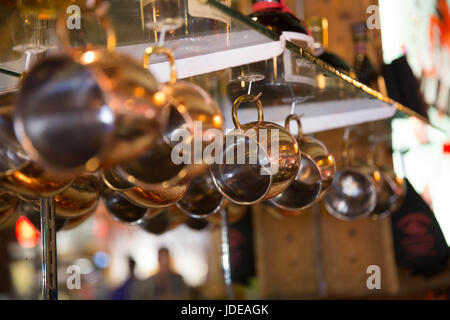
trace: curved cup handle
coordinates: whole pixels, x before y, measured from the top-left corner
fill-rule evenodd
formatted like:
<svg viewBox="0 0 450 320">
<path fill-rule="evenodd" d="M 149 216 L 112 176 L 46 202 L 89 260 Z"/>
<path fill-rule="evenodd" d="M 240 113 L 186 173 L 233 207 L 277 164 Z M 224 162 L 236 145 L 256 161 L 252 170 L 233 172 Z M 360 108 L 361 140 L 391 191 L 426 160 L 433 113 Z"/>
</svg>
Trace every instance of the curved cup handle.
<svg viewBox="0 0 450 320">
<path fill-rule="evenodd" d="M 151 56 L 155 54 L 161 54 L 166 55 L 169 61 L 170 67 L 170 79 L 169 83 L 175 83 L 177 80 L 177 70 L 174 56 L 173 51 L 165 47 L 164 47 L 152 46 L 154 47 L 150 47 L 146 48 L 144 53 L 143 60 L 143 68 L 148 69 L 150 62 Z"/>
<path fill-rule="evenodd" d="M 250 95 L 242 95 L 235 100 L 233 104 L 232 112 L 233 118 L 233 122 L 235 126 L 235 128 L 240 129 L 241 127 L 241 123 L 239 122 L 238 115 L 238 109 L 241 104 L 247 102 L 254 102 L 256 105 L 258 112 L 258 121 L 259 123 L 264 121 L 263 105 L 259 98 L 259 94 L 258 96 Z"/>
<path fill-rule="evenodd" d="M 352 131 L 355 131 L 355 128 L 353 128 L 347 127 L 345 130 L 344 135 L 342 151 L 342 157 L 345 167 L 349 167 L 351 165 L 350 152 L 351 141 L 350 136 Z"/>
<path fill-rule="evenodd" d="M 298 131 L 297 140 L 300 141 L 303 139 L 303 129 L 301 121 L 301 117 L 296 114 L 291 114 L 286 118 L 285 123 L 285 127 L 288 132 L 291 133 L 290 129 L 290 125 L 291 121 L 296 121 L 298 126 Z"/>
</svg>

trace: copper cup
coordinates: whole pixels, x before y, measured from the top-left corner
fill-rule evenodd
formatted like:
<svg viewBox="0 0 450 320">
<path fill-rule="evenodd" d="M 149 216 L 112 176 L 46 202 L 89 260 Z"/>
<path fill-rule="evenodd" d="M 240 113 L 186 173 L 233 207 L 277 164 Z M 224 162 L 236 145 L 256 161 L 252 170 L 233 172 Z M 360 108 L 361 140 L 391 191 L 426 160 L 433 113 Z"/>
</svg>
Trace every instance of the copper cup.
<svg viewBox="0 0 450 320">
<path fill-rule="evenodd" d="M 138 225 L 143 229 L 148 232 L 155 235 L 160 235 L 168 231 L 175 229 L 188 220 L 188 216 L 180 212 L 177 208 L 170 207 L 165 209 L 158 214 L 148 218 L 146 218 Z"/>
<path fill-rule="evenodd" d="M 295 138 L 284 128 L 274 123 L 264 121 L 263 108 L 260 99 L 252 95 L 244 95 L 236 99 L 233 105 L 233 121 L 235 125 L 235 129 L 225 137 L 222 158 L 218 159 L 221 163 L 214 163 L 210 168 L 215 185 L 225 197 L 236 204 L 249 205 L 270 199 L 285 191 L 294 180 L 297 175 L 300 165 L 299 147 Z M 237 114 L 239 106 L 245 102 L 255 102 L 258 109 L 258 121 L 241 125 Z"/>
<path fill-rule="evenodd" d="M 270 203 L 283 210 L 292 211 L 287 215 L 292 215 L 299 214 L 301 210 L 305 209 L 314 204 L 319 198 L 322 188 L 323 183 L 322 176 L 322 171 L 319 165 L 310 155 L 307 151 L 323 146 L 312 138 L 303 136 L 300 117 L 294 114 L 292 114 L 287 117 L 285 125 L 287 130 L 290 132 L 290 123 L 293 119 L 298 123 L 299 133 L 297 139 L 300 149 L 299 149 L 301 157 L 300 168 L 296 177 L 292 183 L 286 190 L 269 200 Z"/>
<path fill-rule="evenodd" d="M 182 163 L 177 165 L 173 160 L 171 140 L 173 135 L 182 132 L 188 135 L 188 139 L 192 139 L 193 129 L 193 124 L 185 106 L 179 103 L 172 97 L 167 95 L 163 90 L 169 84 L 160 86 L 161 91 L 169 102 L 167 107 L 168 113 L 166 125 L 161 131 L 153 146 L 137 158 L 123 163 L 109 170 L 105 170 L 103 174 L 106 183 L 112 188 L 123 192 L 129 199 L 138 204 L 148 207 L 167 207 L 179 200 L 185 193 L 191 178 L 191 165 Z M 148 67 L 150 56 L 154 54 L 164 54 L 168 57 L 171 67 L 171 83 L 176 83 L 176 68 L 174 55 L 169 49 L 161 47 L 150 47 L 145 50 L 144 67 Z"/>
<path fill-rule="evenodd" d="M 59 193 L 65 189 L 71 182 L 71 178 L 65 178 L 57 177 L 44 170 L 35 163 L 31 161 L 26 153 L 18 142 L 13 127 L 13 118 L 18 94 L 18 90 L 13 90 L 0 94 L 0 188 L 26 197 L 37 198 L 41 196 L 51 196 Z"/>
<path fill-rule="evenodd" d="M 34 66 L 23 80 L 14 120 L 15 131 L 22 146 L 31 158 L 48 170 L 64 176 L 96 171 L 100 167 L 107 167 L 135 158 L 151 147 L 165 121 L 166 96 L 159 89 L 158 84 L 154 77 L 137 62 L 127 56 L 113 51 L 115 47 L 115 32 L 108 20 L 104 17 L 100 17 L 100 21 L 106 30 L 109 50 L 71 50 L 64 18 L 59 19 L 57 31 L 64 45 L 70 50 L 67 54 L 46 58 Z"/>
<path fill-rule="evenodd" d="M 119 192 L 115 191 L 105 188 L 103 195 L 103 200 L 109 212 L 115 220 L 126 223 L 132 225 L 136 225 L 143 221 L 144 218 L 148 211 L 148 209 L 144 207 L 139 206 L 129 201 L 124 195 Z"/>
<path fill-rule="evenodd" d="M 375 168 L 371 173 L 371 175 L 375 183 L 377 194 L 377 203 L 370 216 L 375 219 L 383 219 L 395 213 L 402 205 L 406 195 L 406 185 L 403 179 L 398 176 L 390 169 Z"/>
<path fill-rule="evenodd" d="M 343 154 L 344 167 L 337 172 L 334 180 L 329 190 L 323 198 L 325 207 L 330 214 L 339 219 L 346 221 L 362 219 L 367 217 L 372 213 L 376 206 L 377 202 L 377 195 L 376 186 L 373 178 L 368 174 L 366 166 L 356 165 L 349 160 L 350 138 L 351 129 L 347 128 L 344 135 Z"/>
<path fill-rule="evenodd" d="M 214 184 L 213 180 L 209 171 L 206 171 L 192 181 L 186 193 L 181 200 L 176 203 L 176 207 L 181 211 L 192 218 L 203 219 L 218 213 L 224 206 L 226 204 L 224 196 L 218 191 Z"/>
</svg>

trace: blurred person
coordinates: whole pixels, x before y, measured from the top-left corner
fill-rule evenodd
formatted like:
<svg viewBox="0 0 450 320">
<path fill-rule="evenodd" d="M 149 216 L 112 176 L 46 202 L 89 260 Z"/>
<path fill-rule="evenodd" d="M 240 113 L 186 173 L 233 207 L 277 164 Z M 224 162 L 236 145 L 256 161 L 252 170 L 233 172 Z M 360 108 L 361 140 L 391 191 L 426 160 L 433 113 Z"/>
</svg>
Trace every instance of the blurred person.
<svg viewBox="0 0 450 320">
<path fill-rule="evenodd" d="M 171 260 L 170 251 L 166 248 L 161 248 L 158 252 L 158 256 L 159 268 L 158 273 L 146 280 L 142 281 L 139 285 L 139 299 L 148 300 L 163 300 L 188 299 L 188 289 L 181 275 L 178 274 L 172 269 L 170 264 Z"/>
<path fill-rule="evenodd" d="M 128 257 L 128 277 L 126 281 L 119 287 L 112 292 L 111 300 L 131 300 L 139 298 L 136 293 L 137 280 L 135 276 L 136 262 L 132 257 Z"/>
</svg>

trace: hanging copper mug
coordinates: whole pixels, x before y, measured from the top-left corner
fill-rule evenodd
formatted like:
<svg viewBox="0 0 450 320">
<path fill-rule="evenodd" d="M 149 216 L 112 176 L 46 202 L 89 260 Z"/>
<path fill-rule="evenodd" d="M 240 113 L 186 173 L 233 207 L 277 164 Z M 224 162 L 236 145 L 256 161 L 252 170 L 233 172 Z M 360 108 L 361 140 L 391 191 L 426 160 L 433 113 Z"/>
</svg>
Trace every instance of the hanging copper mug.
<svg viewBox="0 0 450 320">
<path fill-rule="evenodd" d="M 377 168 L 371 173 L 373 178 L 377 192 L 377 203 L 370 216 L 375 219 L 383 219 L 389 216 L 398 210 L 402 205 L 406 195 L 406 185 L 403 179 L 398 176 L 390 169 L 383 169 Z"/>
<path fill-rule="evenodd" d="M 406 185 L 403 179 L 396 175 L 392 168 L 388 168 L 384 166 L 379 166 L 376 162 L 375 144 L 372 144 L 372 146 L 368 156 L 368 164 L 364 167 L 367 174 L 371 176 L 374 182 L 377 194 L 377 202 L 375 207 L 370 216 L 375 219 L 382 219 L 389 216 L 400 208 L 406 195 Z"/>
<path fill-rule="evenodd" d="M 175 229 L 187 221 L 188 217 L 182 213 L 175 207 L 164 208 L 164 210 L 158 214 L 151 217 L 145 218 L 139 225 L 142 229 L 152 234 L 156 235 L 160 235 L 171 230 Z"/>
<path fill-rule="evenodd" d="M 72 219 L 78 218 L 87 214 L 95 210 L 101 195 L 102 186 L 101 183 L 97 177 L 92 175 L 85 175 L 75 179 L 68 188 L 61 193 L 55 196 L 55 211 L 56 215 L 63 218 Z"/>
<path fill-rule="evenodd" d="M 373 211 L 377 203 L 377 194 L 374 180 L 367 172 L 365 166 L 356 165 L 349 160 L 350 138 L 351 128 L 346 128 L 344 135 L 343 150 L 342 155 L 344 167 L 338 171 L 330 189 L 323 198 L 325 207 L 330 214 L 339 219 L 346 221 L 362 219 L 369 216 Z"/>
<path fill-rule="evenodd" d="M 101 190 L 102 186 L 98 178 L 92 175 L 84 175 L 73 180 L 71 184 L 63 191 L 55 196 L 55 213 L 57 217 L 68 219 L 75 219 L 95 210 L 101 195 Z M 32 203 L 37 211 L 40 207 L 40 199 L 37 197 L 32 197 L 21 194 L 17 195 L 21 200 Z"/>
<path fill-rule="evenodd" d="M 148 211 L 148 208 L 142 207 L 135 204 L 129 201 L 124 195 L 119 192 L 111 190 L 112 189 L 105 188 L 103 195 L 103 200 L 108 211 L 112 216 L 117 221 L 132 225 L 136 225 L 143 221 L 144 218 Z"/>
<path fill-rule="evenodd" d="M 321 170 L 319 166 L 303 147 L 302 143 L 304 139 L 301 128 L 301 119 L 296 115 L 292 114 L 287 117 L 285 125 L 286 129 L 290 132 L 290 123 L 293 119 L 298 123 L 299 133 L 297 139 L 301 158 L 299 171 L 295 179 L 292 183 L 286 190 L 269 200 L 270 203 L 283 210 L 291 211 L 292 215 L 299 214 L 301 210 L 305 209 L 313 204 L 318 199 L 322 187 Z"/>
<path fill-rule="evenodd" d="M 46 58 L 34 66 L 23 80 L 14 119 L 16 133 L 22 146 L 34 161 L 52 172 L 63 175 L 75 175 L 87 171 L 92 172 L 101 167 L 107 167 L 135 158 L 150 148 L 165 122 L 166 97 L 159 89 L 156 79 L 136 61 L 129 57 L 114 51 L 116 44 L 115 30 L 105 16 L 97 17 L 107 33 L 107 50 L 71 50 L 65 23 L 65 15 L 62 15 L 57 24 L 57 32 L 68 54 Z"/>
<path fill-rule="evenodd" d="M 44 170 L 35 163 L 31 161 L 26 153 L 18 142 L 13 127 L 13 119 L 15 106 L 18 96 L 18 90 L 13 90 L 0 94 L 0 188 L 17 194 L 25 197 L 38 198 L 41 196 L 52 196 L 61 192 L 71 184 L 71 178 L 65 178 L 57 177 Z"/>
<path fill-rule="evenodd" d="M 296 177 L 300 166 L 299 146 L 295 138 L 284 128 L 274 123 L 264 121 L 263 106 L 259 98 L 252 95 L 244 95 L 236 99 L 233 105 L 233 121 L 236 128 L 225 137 L 221 163 L 214 163 L 210 168 L 215 185 L 225 197 L 236 204 L 249 205 L 270 199 L 286 190 Z M 258 120 L 241 126 L 237 114 L 239 106 L 245 102 L 255 102 L 258 109 Z"/>
<path fill-rule="evenodd" d="M 0 176 L 3 176 L 11 174 L 15 171 L 19 170 L 26 166 L 29 161 L 29 157 L 28 156 L 18 142 L 14 132 L 13 123 L 13 118 L 15 105 L 18 95 L 18 90 L 16 89 L 0 92 Z"/>
<path fill-rule="evenodd" d="M 295 180 L 284 192 L 269 200 L 271 204 L 280 209 L 280 213 L 289 216 L 300 214 L 302 210 L 306 209 L 315 203 L 320 199 L 320 195 L 325 193 L 335 175 L 334 157 L 329 154 L 328 150 L 322 142 L 312 137 L 304 136 L 300 117 L 294 114 L 292 114 L 287 117 L 285 124 L 286 129 L 290 132 L 290 121 L 296 120 L 298 127 L 298 132 L 297 141 L 299 145 L 301 155 L 300 168 L 297 176 Z"/>
<path fill-rule="evenodd" d="M 175 59 L 172 52 L 168 48 L 158 47 L 150 47 L 145 50 L 144 67 L 148 67 L 150 57 L 154 54 L 164 54 L 168 57 L 171 67 L 171 81 L 167 84 L 162 85 L 161 90 L 169 98 L 169 115 L 167 124 L 155 146 L 136 159 L 122 164 L 110 170 L 105 170 L 103 174 L 106 183 L 113 189 L 122 191 L 129 199 L 138 204 L 147 207 L 168 207 L 183 197 L 189 185 L 191 179 L 206 169 L 204 164 L 197 165 L 188 159 L 187 163 L 175 163 L 173 157 L 173 146 L 178 135 L 188 142 L 194 141 L 194 125 L 189 110 L 192 110 L 194 115 L 208 121 L 206 124 L 213 121 L 220 122 L 220 113 L 216 110 L 212 99 L 207 100 L 208 95 L 199 89 L 193 93 L 195 86 L 177 82 Z M 181 150 L 190 154 L 190 150 Z M 179 97 L 183 102 L 178 101 Z"/>
<path fill-rule="evenodd" d="M 195 176 L 193 161 L 175 163 L 173 156 L 173 146 L 179 143 L 181 137 L 189 142 L 194 140 L 194 126 L 193 121 L 188 110 L 188 104 L 179 102 L 176 96 L 172 96 L 177 92 L 166 90 L 167 87 L 177 88 L 183 84 L 177 84 L 177 76 L 176 71 L 175 58 L 172 51 L 163 47 L 150 47 L 145 50 L 143 61 L 144 66 L 147 70 L 150 62 L 150 57 L 154 54 L 163 54 L 168 57 L 171 67 L 171 78 L 170 82 L 161 86 L 161 91 L 169 98 L 169 115 L 167 123 L 155 147 L 149 150 L 140 157 L 136 159 L 118 166 L 115 169 L 116 174 L 125 180 L 132 183 L 142 190 L 150 195 L 155 194 L 156 198 L 153 200 L 157 206 L 161 205 L 160 197 L 167 201 L 166 205 L 171 205 L 180 199 L 186 191 L 190 180 Z M 173 194 L 169 194 L 168 190 L 174 190 Z M 179 150 L 183 152 L 190 152 L 190 150 Z"/>
<path fill-rule="evenodd" d="M 180 211 L 193 218 L 203 219 L 218 213 L 226 204 L 224 196 L 219 192 L 214 184 L 213 180 L 209 171 L 207 171 L 192 180 L 190 185 L 186 193 L 181 200 L 176 203 L 176 206 Z"/>
</svg>

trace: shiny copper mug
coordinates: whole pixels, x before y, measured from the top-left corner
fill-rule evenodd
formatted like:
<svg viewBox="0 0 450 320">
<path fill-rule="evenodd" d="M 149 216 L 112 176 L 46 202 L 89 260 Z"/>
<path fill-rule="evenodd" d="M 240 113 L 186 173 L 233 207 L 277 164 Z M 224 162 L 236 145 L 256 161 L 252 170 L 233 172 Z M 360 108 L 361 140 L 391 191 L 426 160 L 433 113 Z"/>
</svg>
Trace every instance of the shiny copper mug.
<svg viewBox="0 0 450 320">
<path fill-rule="evenodd" d="M 180 212 L 177 208 L 174 207 L 164 208 L 164 210 L 158 214 L 148 218 L 145 218 L 138 226 L 149 233 L 156 235 L 160 235 L 169 231 L 175 229 L 184 223 L 188 220 L 188 216 Z"/>
<path fill-rule="evenodd" d="M 375 182 L 372 176 L 369 174 L 366 166 L 357 164 L 349 159 L 350 145 L 350 137 L 351 129 L 347 128 L 344 133 L 343 152 L 342 156 L 344 167 L 337 171 L 335 178 L 329 190 L 323 198 L 325 207 L 330 214 L 341 220 L 348 221 L 362 219 L 367 217 L 372 213 L 376 206 L 377 202 L 377 192 Z"/>
<path fill-rule="evenodd" d="M 73 180 L 70 186 L 61 193 L 55 196 L 55 212 L 57 216 L 68 219 L 74 219 L 79 218 L 95 210 L 101 197 L 102 187 L 100 180 L 95 175 L 84 175 Z"/>
<path fill-rule="evenodd" d="M 102 170 L 101 175 L 104 182 L 110 189 L 120 192 L 130 201 L 141 207 L 150 208 L 164 208 L 173 205 L 177 200 L 181 199 L 187 190 L 188 186 L 187 184 L 173 185 L 169 187 L 165 187 L 164 185 L 155 185 L 149 190 L 138 187 L 118 176 L 114 170 Z"/>
<path fill-rule="evenodd" d="M 189 164 L 175 164 L 172 160 L 172 146 L 170 143 L 172 135 L 179 131 L 183 131 L 188 134 L 188 139 L 192 139 L 193 129 L 193 124 L 185 106 L 179 103 L 172 97 L 165 94 L 164 89 L 165 85 L 161 85 L 160 90 L 169 102 L 167 107 L 168 111 L 168 116 L 166 126 L 162 129 L 153 146 L 140 156 L 133 160 L 126 162 L 108 170 L 104 170 L 103 175 L 106 184 L 114 190 L 122 191 L 130 200 L 137 204 L 147 207 L 166 207 L 172 205 L 182 197 L 187 189 L 191 174 Z M 168 57 L 171 68 L 171 79 L 170 83 L 176 83 L 176 70 L 175 59 L 172 52 L 169 49 L 161 47 L 150 47 L 146 49 L 144 57 L 144 64 L 145 70 L 148 66 L 150 56 L 154 54 L 164 54 Z"/>
<path fill-rule="evenodd" d="M 236 128 L 225 137 L 221 163 L 213 163 L 210 168 L 215 185 L 225 197 L 236 204 L 249 205 L 270 199 L 285 191 L 294 180 L 297 175 L 300 165 L 299 147 L 295 138 L 284 128 L 274 123 L 264 121 L 263 106 L 258 97 L 251 95 L 243 95 L 236 99 L 233 105 L 233 121 Z M 239 106 L 245 102 L 254 102 L 258 110 L 258 121 L 241 125 L 237 114 Z"/>
<path fill-rule="evenodd" d="M 28 156 L 18 142 L 14 132 L 13 120 L 15 105 L 18 95 L 18 90 L 14 89 L 0 92 L 0 176 L 8 175 L 26 166 L 29 161 L 29 157 Z"/>
<path fill-rule="evenodd" d="M 289 216 L 300 214 L 302 210 L 306 209 L 318 201 L 323 194 L 327 191 L 333 180 L 336 170 L 334 157 L 328 151 L 325 145 L 320 141 L 312 137 L 303 135 L 301 119 L 298 115 L 292 114 L 287 117 L 285 124 L 286 128 L 291 133 L 290 124 L 293 120 L 297 122 L 298 128 L 298 134 L 297 139 L 300 149 L 301 157 L 300 168 L 296 179 L 284 192 L 269 200 L 271 204 L 280 209 L 280 213 Z"/>
<path fill-rule="evenodd" d="M 176 203 L 176 206 L 180 211 L 193 218 L 203 219 L 216 214 L 227 204 L 224 197 L 215 186 L 213 180 L 209 171 L 208 170 L 191 181 L 191 183 L 186 193 L 181 200 Z"/>
<path fill-rule="evenodd" d="M 57 32 L 62 42 L 68 50 L 67 54 L 49 57 L 36 64 L 23 79 L 14 119 L 15 130 L 21 144 L 30 157 L 49 171 L 63 175 L 76 175 L 87 171 L 92 172 L 101 167 L 108 167 L 136 157 L 152 147 L 156 137 L 165 123 L 166 97 L 159 89 L 156 79 L 134 59 L 114 51 L 116 42 L 115 33 L 108 19 L 103 16 L 99 19 L 107 34 L 108 50 L 74 50 L 70 48 L 64 16 L 57 22 Z"/>
<path fill-rule="evenodd" d="M 406 184 L 403 178 L 398 176 L 390 169 L 375 168 L 371 173 L 371 175 L 375 183 L 375 187 L 377 191 L 377 202 L 375 207 L 371 214 L 372 219 L 384 219 L 397 211 L 402 205 L 406 195 Z"/>
<path fill-rule="evenodd" d="M 301 158 L 299 171 L 295 179 L 292 183 L 286 190 L 269 200 L 269 202 L 280 209 L 292 212 L 290 215 L 300 214 L 300 210 L 305 209 L 315 203 L 319 197 L 322 187 L 322 180 L 321 169 L 319 166 L 304 148 L 303 141 L 307 140 L 311 141 L 311 138 L 303 136 L 300 117 L 294 114 L 292 114 L 287 117 L 285 125 L 286 129 L 290 132 L 290 123 L 293 119 L 298 123 L 299 133 L 297 139 L 300 149 L 299 149 Z"/>
<path fill-rule="evenodd" d="M 395 173 L 393 169 L 385 166 L 381 166 L 376 163 L 376 155 L 375 144 L 373 144 L 368 155 L 367 164 L 365 167 L 367 174 L 371 176 L 374 182 L 377 194 L 377 200 L 376 205 L 371 214 L 372 219 L 382 219 L 389 216 L 400 208 L 406 196 L 407 189 L 405 181 Z"/>
<path fill-rule="evenodd" d="M 194 163 L 194 157 L 188 156 L 187 163 L 175 164 L 172 157 L 174 144 L 181 143 L 178 139 L 182 137 L 189 142 L 194 142 L 194 134 L 202 138 L 204 133 L 211 128 L 222 130 L 222 116 L 219 108 L 212 98 L 202 89 L 192 84 L 176 81 L 176 70 L 173 53 L 169 49 L 161 47 L 150 47 L 146 49 L 144 60 L 144 67 L 148 68 L 152 54 L 164 54 L 168 57 L 171 67 L 171 81 L 160 88 L 169 99 L 169 115 L 167 124 L 155 146 L 136 159 L 125 163 L 103 173 L 107 184 L 113 189 L 122 191 L 129 199 L 138 204 L 147 207 L 166 207 L 172 205 L 184 196 L 191 180 L 196 176 L 202 173 L 207 169 L 207 165 L 202 161 L 198 164 Z M 195 132 L 194 120 L 202 122 L 202 127 Z M 191 147 L 181 151 L 185 153 L 191 153 Z M 203 144 L 199 151 L 203 152 Z"/>
<path fill-rule="evenodd" d="M 108 188 L 105 188 L 103 194 L 103 200 L 108 211 L 115 220 L 128 224 L 132 225 L 136 225 L 143 221 L 149 209 L 135 204 L 131 202 L 122 194 L 120 192 L 114 191 Z"/>
<path fill-rule="evenodd" d="M 15 106 L 18 96 L 18 90 L 11 90 L 0 94 L 0 188 L 17 194 L 25 197 L 38 198 L 41 196 L 52 196 L 61 192 L 68 187 L 72 179 L 63 177 L 57 177 L 44 170 L 30 159 L 17 140 L 13 127 L 13 121 Z"/>
</svg>

